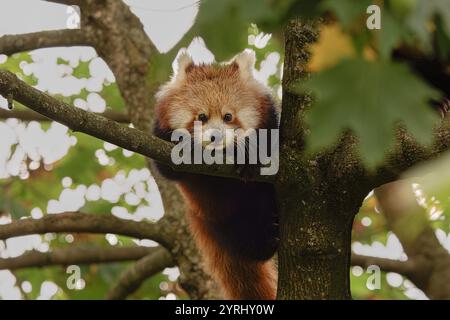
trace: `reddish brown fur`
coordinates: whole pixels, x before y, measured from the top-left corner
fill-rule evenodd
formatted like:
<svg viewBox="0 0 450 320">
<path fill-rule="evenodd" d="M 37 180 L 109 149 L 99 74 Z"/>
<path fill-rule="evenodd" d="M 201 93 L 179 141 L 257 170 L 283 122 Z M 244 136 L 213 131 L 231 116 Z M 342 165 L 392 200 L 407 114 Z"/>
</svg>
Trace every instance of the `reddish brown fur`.
<svg viewBox="0 0 450 320">
<path fill-rule="evenodd" d="M 204 227 L 204 223 L 198 213 L 197 214 L 192 209 L 188 211 L 191 222 L 191 228 L 197 244 L 203 254 L 208 271 L 213 275 L 220 284 L 224 292 L 225 298 L 234 300 L 243 299 L 249 300 L 253 299 L 266 300 L 271 300 L 275 299 L 276 291 L 276 273 L 272 260 L 264 261 L 250 261 L 242 259 L 238 259 L 226 253 L 215 241 Z"/>
<path fill-rule="evenodd" d="M 177 173 L 162 165 L 157 165 L 160 172 L 168 178 L 175 180 L 186 201 L 193 234 L 204 257 L 207 268 L 222 287 L 225 297 L 229 299 L 274 299 L 276 291 L 275 269 L 271 258 L 276 248 L 275 234 L 276 208 L 273 186 L 262 183 L 246 183 L 231 179 L 188 174 Z M 186 66 L 181 80 L 176 80 L 162 88 L 156 110 L 157 120 L 154 133 L 163 139 L 170 140 L 170 133 L 177 128 L 191 129 L 200 112 L 208 113 L 208 118 L 222 119 L 224 112 L 233 114 L 233 121 L 226 125 L 233 128 L 277 128 L 277 118 L 273 103 L 266 89 L 254 80 L 243 79 L 239 65 L 235 62 L 225 66 L 195 66 L 191 64 Z"/>
</svg>

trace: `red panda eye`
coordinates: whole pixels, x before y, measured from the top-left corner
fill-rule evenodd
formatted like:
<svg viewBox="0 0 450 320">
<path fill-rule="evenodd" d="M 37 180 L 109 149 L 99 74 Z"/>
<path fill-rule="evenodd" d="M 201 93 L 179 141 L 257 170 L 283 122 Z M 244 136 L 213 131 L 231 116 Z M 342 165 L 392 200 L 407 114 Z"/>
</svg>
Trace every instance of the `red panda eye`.
<svg viewBox="0 0 450 320">
<path fill-rule="evenodd" d="M 208 119 L 207 115 L 203 113 L 202 113 L 198 115 L 198 120 L 204 122 L 206 122 Z"/>
<path fill-rule="evenodd" d="M 224 121 L 226 122 L 230 122 L 232 119 L 232 115 L 230 113 L 226 113 L 224 116 Z"/>
</svg>

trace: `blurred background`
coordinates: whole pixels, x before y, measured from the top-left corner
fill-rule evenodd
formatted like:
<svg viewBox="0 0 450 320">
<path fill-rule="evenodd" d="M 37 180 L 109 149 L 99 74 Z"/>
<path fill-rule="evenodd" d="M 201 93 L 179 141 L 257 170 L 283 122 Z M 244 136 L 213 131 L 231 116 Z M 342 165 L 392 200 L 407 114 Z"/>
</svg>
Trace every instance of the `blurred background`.
<svg viewBox="0 0 450 320">
<path fill-rule="evenodd" d="M 320 6 L 311 5 L 304 1 L 261 1 L 215 1 L 175 0 L 125 0 L 144 25 L 145 31 L 160 52 L 153 63 L 151 76 L 156 86 L 169 79 L 175 57 L 182 51 L 188 51 L 196 63 L 228 60 L 244 48 L 254 50 L 257 58 L 255 77 L 271 88 L 279 101 L 282 97 L 283 44 L 282 27 L 293 16 L 321 16 L 327 21 L 321 26 L 319 41 L 311 48 L 310 72 L 324 75 L 346 59 L 364 59 L 365 63 L 394 60 L 406 48 L 427 61 L 439 61 L 437 71 L 448 77 L 450 9 L 448 1 L 428 1 L 434 5 L 427 17 L 418 16 L 425 1 L 373 1 L 391 15 L 383 21 L 388 34 L 374 33 L 365 27 L 369 2 L 348 0 L 339 2 L 320 1 Z M 121 219 L 158 221 L 164 214 L 160 195 L 144 157 L 105 142 L 69 130 L 56 122 L 14 119 L 2 112 L 0 123 L 0 224 L 7 224 L 16 219 L 39 219 L 46 215 L 77 211 L 102 214 L 108 212 Z M 81 109 L 99 113 L 110 112 L 125 113 L 125 107 L 113 74 L 104 61 L 89 47 L 39 49 L 7 56 L 0 53 L 0 67 L 12 71 L 29 84 Z M 116 263 L 81 265 L 81 277 L 72 290 L 67 287 L 67 266 L 0 270 L 0 299 L 102 299 L 110 287 L 133 262 Z M 425 218 L 420 222 L 430 226 L 441 247 L 450 254 L 450 213 L 448 205 L 450 187 L 448 159 L 444 157 L 407 173 L 395 201 L 403 202 L 401 193 L 409 194 L 408 204 L 399 206 Z M 66 28 L 79 28 L 79 9 L 44 1 L 26 0 L 3 0 L 0 5 L 0 36 Z M 355 255 L 378 257 L 404 262 L 409 260 L 390 220 L 382 211 L 382 207 L 372 191 L 366 198 L 354 223 L 352 248 Z M 118 247 L 127 245 L 153 247 L 158 244 L 150 240 L 138 240 L 113 234 L 48 234 L 10 238 L 0 242 L 0 260 L 17 257 L 31 250 L 46 252 L 75 245 L 110 247 Z M 365 265 L 355 265 L 350 270 L 352 295 L 356 299 L 428 299 L 427 295 L 403 273 L 381 271 L 380 278 L 374 280 L 374 271 Z M 377 144 L 370 138 L 362 143 L 362 155 L 369 166 L 376 166 L 383 158 L 392 138 L 379 133 L 376 128 L 386 126 L 389 133 L 396 114 L 389 99 L 382 96 L 387 102 L 375 111 L 378 117 L 370 119 L 376 127 L 364 126 L 363 136 L 375 137 Z M 168 268 L 147 280 L 129 298 L 138 299 L 186 299 L 186 295 L 177 283 L 179 269 Z M 435 86 L 419 73 L 412 71 L 397 79 L 389 78 L 393 89 L 397 82 L 410 81 L 409 75 L 422 79 L 420 84 L 430 90 L 415 100 L 442 99 L 446 90 Z M 335 137 L 334 132 L 347 124 L 322 120 L 322 113 L 311 115 L 311 124 L 321 122 L 320 135 Z M 428 124 L 415 120 L 427 118 L 428 112 L 424 102 L 416 107 L 412 105 L 399 108 L 398 114 L 418 112 L 411 122 L 424 129 Z M 327 88 L 320 82 L 312 82 L 310 88 L 319 94 Z M 7 100 L 0 96 L 0 108 L 7 110 Z M 311 137 L 311 145 L 321 144 L 320 137 Z M 413 134 L 421 131 L 412 125 Z M 340 111 L 347 115 L 353 109 L 349 109 Z M 16 110 L 27 110 L 18 104 Z M 389 204 L 385 203 L 384 209 L 389 210 Z"/>
</svg>

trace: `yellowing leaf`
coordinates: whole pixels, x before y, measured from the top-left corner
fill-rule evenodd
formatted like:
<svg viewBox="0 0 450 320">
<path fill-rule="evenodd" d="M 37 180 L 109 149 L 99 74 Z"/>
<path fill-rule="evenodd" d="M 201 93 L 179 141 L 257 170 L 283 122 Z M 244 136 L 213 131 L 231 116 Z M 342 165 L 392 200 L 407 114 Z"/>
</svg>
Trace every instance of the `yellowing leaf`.
<svg viewBox="0 0 450 320">
<path fill-rule="evenodd" d="M 308 69 L 313 72 L 328 68 L 336 64 L 344 58 L 353 57 L 355 53 L 350 37 L 343 32 L 339 24 L 334 24 L 330 25 L 325 25 L 321 28 L 320 33 L 319 41 L 311 46 L 312 57 L 309 63 Z"/>
</svg>

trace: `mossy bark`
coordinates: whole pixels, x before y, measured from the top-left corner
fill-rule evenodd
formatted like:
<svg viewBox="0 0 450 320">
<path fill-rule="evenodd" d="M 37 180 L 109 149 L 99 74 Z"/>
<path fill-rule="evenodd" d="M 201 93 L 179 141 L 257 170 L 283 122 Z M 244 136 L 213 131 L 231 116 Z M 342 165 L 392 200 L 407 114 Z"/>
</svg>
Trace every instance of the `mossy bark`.
<svg viewBox="0 0 450 320">
<path fill-rule="evenodd" d="M 351 234 L 353 220 L 368 190 L 364 171 L 354 159 L 350 139 L 331 152 L 311 158 L 306 157 L 304 148 L 307 132 L 304 120 L 304 111 L 310 107 L 311 97 L 307 94 L 298 94 L 292 90 L 293 84 L 308 77 L 307 64 L 309 57 L 308 46 L 317 40 L 317 29 L 314 23 L 304 23 L 299 20 L 293 20 L 286 29 L 285 65 L 283 83 L 283 100 L 281 126 L 280 169 L 275 183 L 280 217 L 280 230 L 278 299 L 351 299 L 349 278 Z"/>
</svg>

